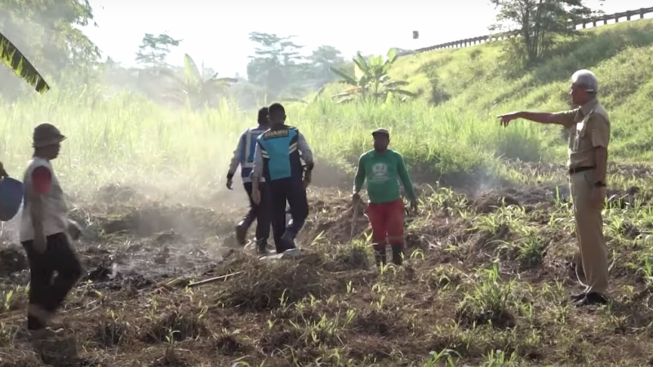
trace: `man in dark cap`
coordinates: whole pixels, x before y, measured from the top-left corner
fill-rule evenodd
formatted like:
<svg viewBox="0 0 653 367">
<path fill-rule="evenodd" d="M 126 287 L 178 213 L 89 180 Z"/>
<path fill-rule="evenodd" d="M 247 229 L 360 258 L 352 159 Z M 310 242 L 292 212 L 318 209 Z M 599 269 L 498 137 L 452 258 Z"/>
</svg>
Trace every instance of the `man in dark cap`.
<svg viewBox="0 0 653 367">
<path fill-rule="evenodd" d="M 82 267 L 70 243 L 70 236 L 76 239 L 80 232 L 76 224 L 67 217 L 68 211 L 61 186 L 50 162 L 58 157 L 62 141 L 66 138 L 55 126 L 45 123 L 37 126 L 34 131 L 33 138 L 34 153 L 24 174 L 25 196 L 20 228 L 20 240 L 26 251 L 30 268 L 30 283 L 27 328 L 33 332 L 47 331 L 46 322 L 61 306 L 66 296 L 82 275 Z M 58 275 L 53 278 L 55 271 Z"/>
<path fill-rule="evenodd" d="M 256 241 L 258 252 L 265 254 L 270 230 L 270 219 L 268 211 L 268 192 L 265 187 L 261 187 L 261 193 L 262 199 L 259 203 L 255 203 L 252 199 L 252 182 L 250 177 L 254 163 L 254 155 L 258 137 L 268 129 L 268 107 L 262 107 L 258 113 L 258 126 L 247 129 L 241 134 L 238 145 L 234 153 L 227 176 L 227 188 L 232 190 L 233 178 L 238 167 L 241 166 L 241 175 L 244 187 L 248 195 L 249 201 L 249 210 L 236 227 L 236 237 L 238 242 L 242 245 L 246 245 L 246 234 L 255 219 L 257 220 L 256 235 Z M 265 178 L 260 178 L 264 182 Z"/>
</svg>

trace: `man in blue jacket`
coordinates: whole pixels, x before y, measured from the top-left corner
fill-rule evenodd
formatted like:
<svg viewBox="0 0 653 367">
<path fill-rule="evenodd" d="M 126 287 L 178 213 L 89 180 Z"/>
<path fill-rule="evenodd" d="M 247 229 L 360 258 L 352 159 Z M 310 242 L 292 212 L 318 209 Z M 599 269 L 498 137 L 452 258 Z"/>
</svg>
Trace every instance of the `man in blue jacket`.
<svg viewBox="0 0 653 367">
<path fill-rule="evenodd" d="M 270 211 L 277 253 L 283 253 L 288 250 L 294 250 L 291 255 L 298 253 L 294 241 L 298 233 L 303 226 L 308 215 L 308 206 L 306 192 L 306 187 L 310 184 L 311 174 L 314 164 L 312 153 L 304 137 L 297 128 L 285 124 L 286 117 L 284 107 L 278 103 L 274 103 L 267 109 L 271 128 L 258 137 L 254 158 L 254 165 L 252 175 L 252 195 L 254 202 L 261 202 L 263 198 L 263 191 L 259 187 L 259 178 L 265 178 L 265 185 L 269 191 Z M 286 229 L 286 202 L 290 205 L 292 221 Z M 305 170 L 302 164 L 302 158 L 306 165 Z"/>
<path fill-rule="evenodd" d="M 252 199 L 252 182 L 250 177 L 254 164 L 254 156 L 258 136 L 268 129 L 268 107 L 262 107 L 258 113 L 258 126 L 250 128 L 244 131 L 240 137 L 238 145 L 234 153 L 227 176 L 227 188 L 231 190 L 235 173 L 240 164 L 241 170 L 241 175 L 244 187 L 248 195 L 250 205 L 247 213 L 236 227 L 236 236 L 237 240 L 241 245 L 245 245 L 247 232 L 256 218 L 257 221 L 256 234 L 256 240 L 257 248 L 260 253 L 265 253 L 270 230 L 270 218 L 269 214 L 267 188 L 261 186 L 260 193 L 261 198 L 257 204 Z M 262 176 L 260 180 L 265 180 Z"/>
</svg>

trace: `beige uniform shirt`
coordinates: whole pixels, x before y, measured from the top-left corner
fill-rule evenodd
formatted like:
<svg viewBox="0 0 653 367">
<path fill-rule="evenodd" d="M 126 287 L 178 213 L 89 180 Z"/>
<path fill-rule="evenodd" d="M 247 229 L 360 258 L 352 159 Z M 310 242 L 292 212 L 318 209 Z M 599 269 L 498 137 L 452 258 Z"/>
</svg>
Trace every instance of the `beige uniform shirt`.
<svg viewBox="0 0 653 367">
<path fill-rule="evenodd" d="M 607 148 L 610 140 L 610 121 L 607 113 L 603 106 L 599 104 L 597 99 L 592 99 L 581 107 L 567 111 L 559 112 L 554 114 L 554 122 L 562 124 L 564 128 L 569 130 L 568 153 L 569 158 L 567 163 L 568 169 L 574 169 L 582 167 L 596 166 L 594 148 L 601 146 Z"/>
</svg>

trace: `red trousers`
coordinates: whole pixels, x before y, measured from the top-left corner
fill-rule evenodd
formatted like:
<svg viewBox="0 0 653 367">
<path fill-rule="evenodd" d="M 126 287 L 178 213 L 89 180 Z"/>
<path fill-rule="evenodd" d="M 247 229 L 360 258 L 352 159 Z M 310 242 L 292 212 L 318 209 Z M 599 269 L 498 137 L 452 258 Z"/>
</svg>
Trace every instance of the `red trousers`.
<svg viewBox="0 0 653 367">
<path fill-rule="evenodd" d="M 387 203 L 370 203 L 368 204 L 366 213 L 370 221 L 372 229 L 372 241 L 374 245 L 380 246 L 384 246 L 388 244 L 393 245 L 404 245 L 404 202 L 400 199 Z"/>
</svg>

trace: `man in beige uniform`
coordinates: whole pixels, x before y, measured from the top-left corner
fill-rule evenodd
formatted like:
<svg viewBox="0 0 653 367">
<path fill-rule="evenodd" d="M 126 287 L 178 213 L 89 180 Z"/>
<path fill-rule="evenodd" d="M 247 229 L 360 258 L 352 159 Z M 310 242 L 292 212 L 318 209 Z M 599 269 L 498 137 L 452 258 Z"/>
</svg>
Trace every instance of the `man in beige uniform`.
<svg viewBox="0 0 653 367">
<path fill-rule="evenodd" d="M 555 113 L 514 112 L 499 116 L 503 126 L 507 126 L 510 121 L 517 118 L 522 118 L 536 122 L 548 124 L 559 124 L 570 131 L 568 147 L 569 158 L 568 163 L 570 187 L 572 197 L 576 228 L 583 268 L 587 284 L 579 280 L 586 290 L 571 297 L 579 306 L 607 302 L 604 294 L 608 286 L 608 268 L 607 251 L 602 228 L 602 209 L 606 193 L 607 148 L 610 136 L 610 121 L 606 111 L 597 101 L 598 82 L 594 74 L 587 70 L 580 70 L 573 74 L 570 93 L 573 104 L 580 107 L 567 111 Z"/>
</svg>

